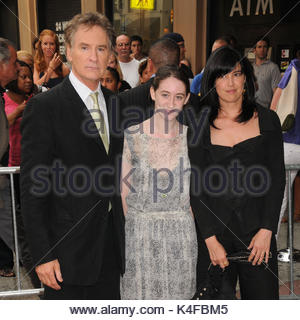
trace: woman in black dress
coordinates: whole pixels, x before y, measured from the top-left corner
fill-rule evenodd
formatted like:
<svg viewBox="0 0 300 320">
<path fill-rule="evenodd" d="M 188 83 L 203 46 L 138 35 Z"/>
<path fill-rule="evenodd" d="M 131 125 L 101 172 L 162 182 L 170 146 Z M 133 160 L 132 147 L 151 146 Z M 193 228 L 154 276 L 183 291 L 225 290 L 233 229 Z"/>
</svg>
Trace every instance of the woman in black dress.
<svg viewBox="0 0 300 320">
<path fill-rule="evenodd" d="M 191 126 L 189 132 L 189 155 L 192 167 L 191 188 L 191 205 L 196 219 L 200 237 L 198 271 L 199 281 L 203 278 L 210 263 L 227 269 L 232 285 L 235 289 L 238 278 L 242 299 L 278 299 L 278 270 L 276 254 L 276 233 L 285 182 L 281 126 L 276 113 L 260 106 L 254 100 L 255 89 L 253 69 L 247 58 L 242 58 L 238 52 L 229 47 L 222 47 L 211 55 L 205 68 L 201 89 L 202 103 L 203 107 L 200 116 L 207 115 L 200 135 Z M 247 264 L 228 263 L 227 255 L 247 250 L 250 254 Z"/>
</svg>

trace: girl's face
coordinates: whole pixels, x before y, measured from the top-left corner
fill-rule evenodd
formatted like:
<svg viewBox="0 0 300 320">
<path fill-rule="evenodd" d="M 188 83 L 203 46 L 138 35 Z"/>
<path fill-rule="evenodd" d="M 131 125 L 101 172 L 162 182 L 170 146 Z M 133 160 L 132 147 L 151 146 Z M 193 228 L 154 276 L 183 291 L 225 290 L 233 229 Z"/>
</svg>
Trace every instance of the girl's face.
<svg viewBox="0 0 300 320">
<path fill-rule="evenodd" d="M 18 77 L 18 89 L 22 92 L 26 94 L 28 94 L 31 92 L 33 84 L 32 77 L 32 75 L 28 67 L 21 67 L 19 68 Z"/>
<path fill-rule="evenodd" d="M 118 85 L 117 81 L 113 76 L 109 70 L 106 70 L 104 74 L 103 78 L 100 79 L 101 83 L 101 85 L 114 92 L 117 92 L 118 90 Z"/>
<path fill-rule="evenodd" d="M 187 102 L 189 98 L 189 94 L 186 93 L 186 88 L 184 83 L 176 78 L 170 77 L 160 81 L 159 86 L 156 91 L 152 86 L 150 89 L 151 98 L 155 101 L 155 111 L 166 120 L 170 121 L 175 119 L 180 112 L 182 111 L 183 107 Z"/>
<path fill-rule="evenodd" d="M 54 54 L 56 50 L 56 46 L 54 37 L 48 35 L 44 35 L 41 39 L 41 48 L 43 53 L 45 57 L 47 57 L 51 58 Z"/>
</svg>

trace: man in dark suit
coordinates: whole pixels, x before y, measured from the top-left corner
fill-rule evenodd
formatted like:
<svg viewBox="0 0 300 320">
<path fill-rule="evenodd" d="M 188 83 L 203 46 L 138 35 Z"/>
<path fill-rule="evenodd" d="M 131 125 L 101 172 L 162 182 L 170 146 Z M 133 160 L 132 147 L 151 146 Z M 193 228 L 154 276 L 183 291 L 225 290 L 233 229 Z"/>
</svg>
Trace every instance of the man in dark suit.
<svg viewBox="0 0 300 320">
<path fill-rule="evenodd" d="M 68 24 L 65 30 L 66 52 L 68 60 L 72 65 L 72 72 L 63 82 L 50 90 L 31 99 L 26 108 L 22 124 L 22 137 L 21 190 L 22 207 L 29 241 L 38 276 L 45 286 L 45 299 L 118 299 L 120 275 L 124 272 L 124 219 L 118 189 L 117 154 L 121 152 L 122 145 L 112 130 L 111 119 L 110 91 L 100 86 L 100 79 L 106 68 L 109 55 L 112 51 L 115 39 L 114 32 L 107 18 L 97 13 L 88 13 L 75 16 Z"/>
<path fill-rule="evenodd" d="M 18 66 L 17 61 L 17 57 L 15 49 L 10 41 L 4 38 L 0 38 L 0 161 L 8 146 L 8 124 L 6 116 L 4 109 L 4 103 L 2 97 L 2 92 L 5 92 L 4 87 L 12 80 L 16 79 L 17 75 Z"/>
<path fill-rule="evenodd" d="M 8 40 L 0 37 L 0 166 L 7 166 L 8 158 L 9 127 L 4 108 L 4 103 L 2 95 L 5 91 L 4 87 L 12 80 L 16 79 L 18 66 L 17 61 L 17 55 L 12 43 Z M 8 231 L 3 229 L 3 223 L 0 227 L 0 275 L 6 277 L 10 277 L 14 275 L 12 270 L 14 262 L 13 261 L 13 253 L 12 251 L 2 237 L 2 231 Z M 6 176 L 0 174 L 0 210 L 5 210 L 5 204 L 6 192 L 9 187 L 8 181 Z M 0 213 L 4 215 L 4 212 Z"/>
<path fill-rule="evenodd" d="M 154 106 L 150 96 L 150 88 L 153 81 L 153 77 L 145 83 L 135 88 L 123 92 L 118 95 L 121 110 L 122 110 L 123 127 L 127 128 L 132 125 L 143 122 L 146 119 L 151 117 L 154 111 Z M 163 38 L 158 40 L 150 47 L 147 65 L 149 72 L 154 75 L 160 67 L 167 65 L 179 65 L 180 59 L 180 49 L 176 42 L 167 38 Z M 199 97 L 192 94 L 188 103 L 185 107 L 183 113 L 179 117 L 179 121 L 186 123 L 185 122 L 184 117 L 188 109 L 190 113 L 198 112 Z"/>
</svg>

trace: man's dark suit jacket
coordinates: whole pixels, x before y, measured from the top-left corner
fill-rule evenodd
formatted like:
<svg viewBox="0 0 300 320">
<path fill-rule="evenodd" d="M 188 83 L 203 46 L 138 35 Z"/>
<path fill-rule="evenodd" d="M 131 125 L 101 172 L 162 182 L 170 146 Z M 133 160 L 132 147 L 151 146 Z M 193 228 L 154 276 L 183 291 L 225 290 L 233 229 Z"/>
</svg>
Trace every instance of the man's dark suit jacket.
<svg viewBox="0 0 300 320">
<path fill-rule="evenodd" d="M 47 92 L 38 95 L 30 100 L 24 113 L 21 130 L 22 134 L 21 193 L 22 207 L 29 244 L 35 265 L 58 259 L 60 264 L 64 283 L 78 285 L 93 285 L 98 278 L 102 263 L 103 245 L 108 215 L 109 200 L 112 204 L 113 226 L 120 272 L 124 273 L 124 219 L 119 192 L 118 154 L 122 153 L 122 142 L 112 133 L 110 124 L 110 147 L 108 156 L 89 112 L 67 77 L 63 82 Z M 111 92 L 102 87 L 102 91 L 105 97 L 108 114 L 110 119 L 110 99 Z"/>
<path fill-rule="evenodd" d="M 7 119 L 5 112 L 4 106 L 4 102 L 2 96 L 2 87 L 0 87 L 0 161 L 7 150 L 9 138 L 8 122 Z"/>
<path fill-rule="evenodd" d="M 147 82 L 132 89 L 123 92 L 118 95 L 119 102 L 119 106 L 121 110 L 122 127 L 127 128 L 132 125 L 140 123 L 149 118 L 153 115 L 154 111 L 154 104 L 151 98 L 150 93 L 150 88 L 152 84 L 154 77 L 147 81 Z M 178 116 L 178 120 L 182 123 L 187 124 L 187 113 L 189 113 L 188 117 L 192 117 L 192 114 L 197 114 L 199 111 L 199 97 L 191 93 L 190 98 L 187 104 L 184 108 L 182 113 Z"/>
</svg>

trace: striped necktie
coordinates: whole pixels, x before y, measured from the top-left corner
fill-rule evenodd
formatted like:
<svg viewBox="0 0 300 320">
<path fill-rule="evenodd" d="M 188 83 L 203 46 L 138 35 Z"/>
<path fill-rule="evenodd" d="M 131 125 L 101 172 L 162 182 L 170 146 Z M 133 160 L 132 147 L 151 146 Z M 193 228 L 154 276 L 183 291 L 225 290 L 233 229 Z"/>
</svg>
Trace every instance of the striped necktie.
<svg viewBox="0 0 300 320">
<path fill-rule="evenodd" d="M 93 108 L 90 112 L 93 119 L 98 130 L 104 146 L 107 153 L 108 153 L 109 147 L 109 141 L 106 127 L 104 117 L 100 109 L 98 101 L 98 92 L 94 92 L 90 94 L 90 95 L 93 101 Z M 108 211 L 109 213 L 112 208 L 111 202 L 109 200 L 109 206 Z"/>
<path fill-rule="evenodd" d="M 104 146 L 107 153 L 108 153 L 109 147 L 109 141 L 107 133 L 107 130 L 105 122 L 104 117 L 100 109 L 98 101 L 98 92 L 94 92 L 90 94 L 90 96 L 93 101 L 93 108 L 90 112 L 93 119 L 98 130 Z"/>
</svg>

